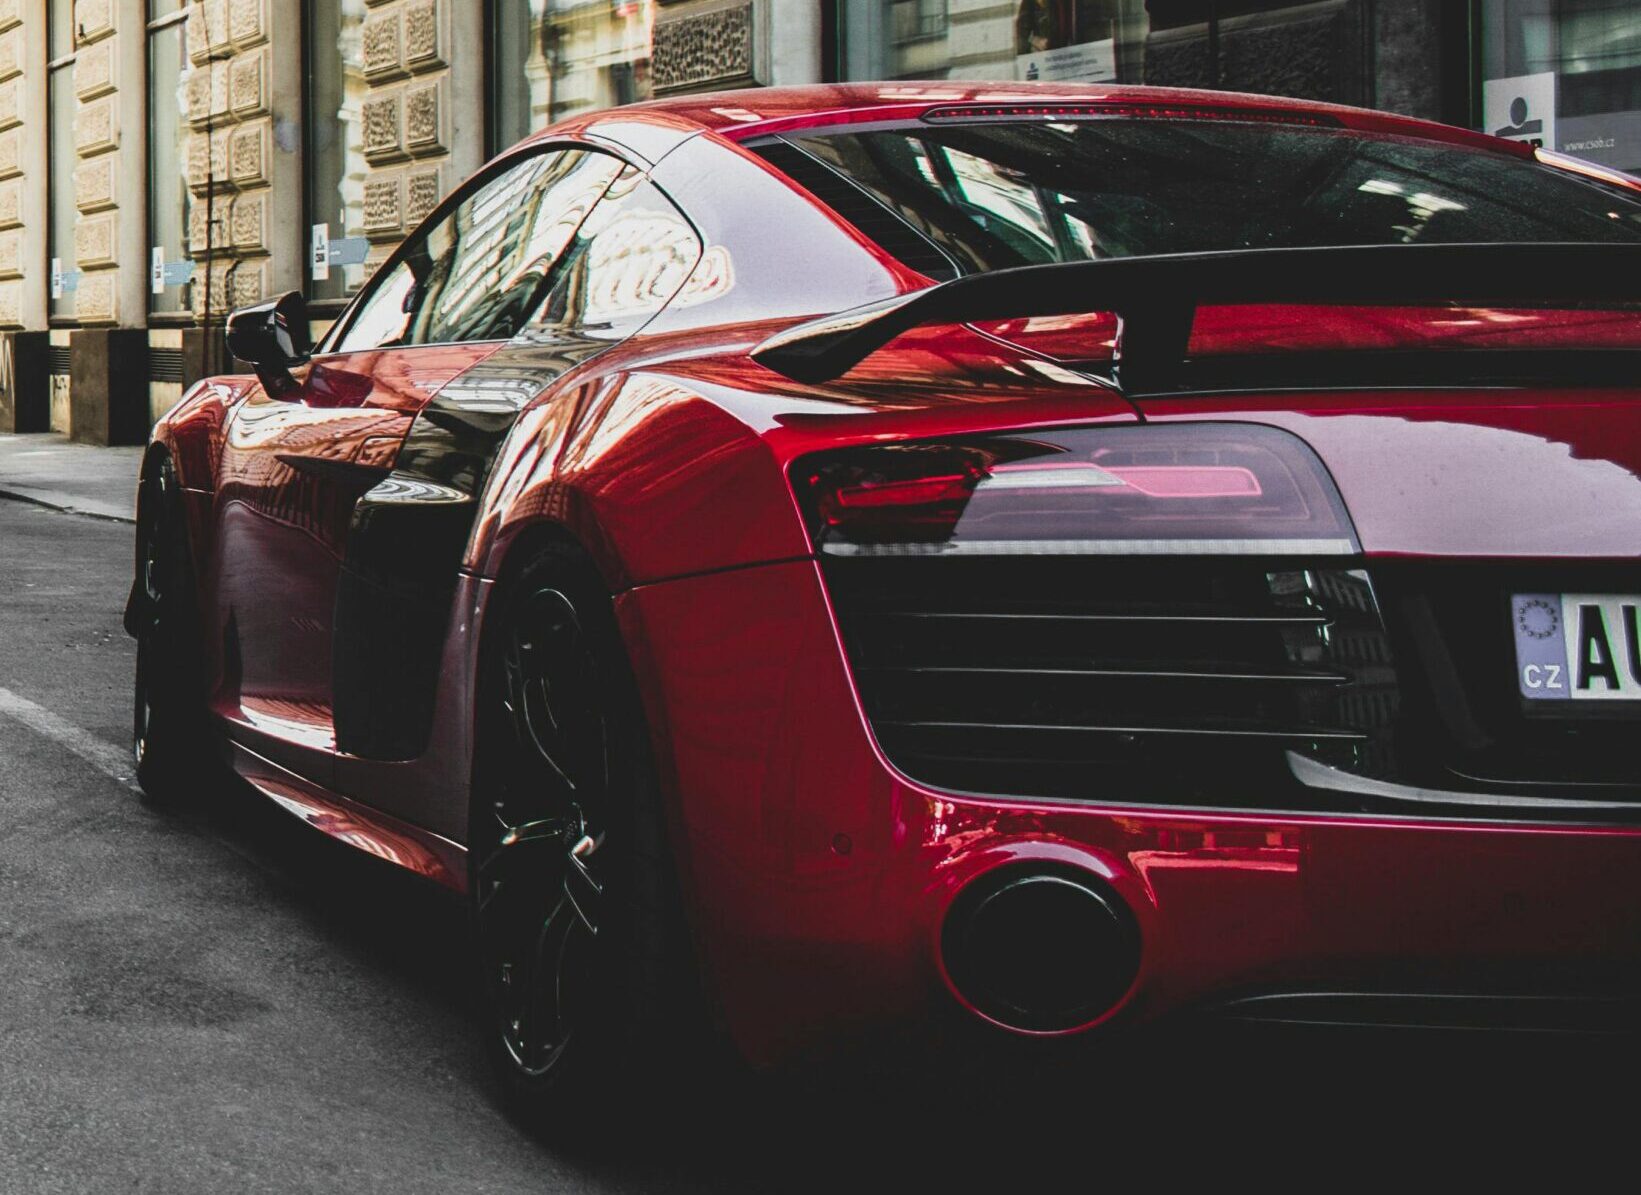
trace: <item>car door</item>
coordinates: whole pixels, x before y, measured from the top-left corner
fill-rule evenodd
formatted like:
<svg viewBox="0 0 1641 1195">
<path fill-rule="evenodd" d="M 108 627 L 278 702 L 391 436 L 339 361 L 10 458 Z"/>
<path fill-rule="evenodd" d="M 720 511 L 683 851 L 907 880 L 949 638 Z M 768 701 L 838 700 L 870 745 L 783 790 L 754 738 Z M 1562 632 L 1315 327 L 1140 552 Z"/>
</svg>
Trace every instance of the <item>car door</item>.
<svg viewBox="0 0 1641 1195">
<path fill-rule="evenodd" d="M 540 300 L 550 268 L 592 206 L 625 165 L 607 154 L 562 147 L 506 160 L 453 197 L 394 255 L 348 311 L 289 393 L 277 398 L 258 386 L 234 409 L 226 429 L 219 484 L 215 597 L 221 656 L 214 705 L 244 745 L 311 779 L 325 781 L 336 746 L 332 658 L 337 585 L 354 509 L 362 496 L 390 475 L 412 423 L 444 386 L 507 343 Z"/>
</svg>

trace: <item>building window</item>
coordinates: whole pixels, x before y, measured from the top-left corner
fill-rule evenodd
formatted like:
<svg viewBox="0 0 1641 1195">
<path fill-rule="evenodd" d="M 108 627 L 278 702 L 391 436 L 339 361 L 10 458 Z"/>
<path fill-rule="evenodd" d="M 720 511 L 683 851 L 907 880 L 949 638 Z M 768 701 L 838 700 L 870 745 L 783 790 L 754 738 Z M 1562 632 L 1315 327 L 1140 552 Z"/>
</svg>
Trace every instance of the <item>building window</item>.
<svg viewBox="0 0 1641 1195">
<path fill-rule="evenodd" d="M 840 0 L 842 73 L 845 80 L 890 79 L 1040 80 L 1068 82 L 1137 81 L 1147 24 L 1145 0 L 1014 0 L 1013 4 L 953 5 L 947 0 Z"/>
<path fill-rule="evenodd" d="M 49 80 L 49 133 L 50 139 L 48 249 L 50 312 L 53 317 L 72 318 L 76 313 L 77 265 L 75 260 L 74 233 L 77 217 L 73 180 L 77 163 L 74 129 L 75 112 L 73 0 L 51 0 L 48 34 Z"/>
<path fill-rule="evenodd" d="M 149 264 L 149 310 L 156 314 L 179 314 L 191 310 L 193 264 L 189 256 L 190 193 L 185 176 L 186 102 L 184 86 L 188 65 L 185 38 L 186 7 L 183 0 L 150 0 L 148 35 L 149 92 L 148 97 L 150 123 L 148 205 L 150 259 Z"/>
<path fill-rule="evenodd" d="M 1641 6 L 1604 0 L 1485 0 L 1482 9 L 1483 128 L 1488 132 L 1528 142 L 1627 171 L 1641 170 Z"/>
<path fill-rule="evenodd" d="M 843 80 L 975 80 L 1153 84 L 1273 92 L 1319 99 L 1362 101 L 1361 80 L 1341 64 L 1354 53 L 1349 40 L 1355 6 L 1306 0 L 1025 0 L 958 4 L 945 0 L 836 0 L 840 16 L 839 69 Z"/>
<path fill-rule="evenodd" d="M 607 0 L 601 3 L 572 3 L 567 0 L 492 0 L 491 147 L 503 149 L 555 121 L 582 112 L 643 100 L 651 97 L 650 64 L 655 0 Z"/>
<path fill-rule="evenodd" d="M 308 0 L 306 8 L 307 109 L 306 129 L 309 296 L 315 299 L 342 299 L 354 293 L 366 280 L 368 244 L 364 229 L 364 192 L 367 164 L 364 153 L 363 107 L 367 89 L 363 64 L 362 27 L 367 8 L 366 0 Z"/>
</svg>

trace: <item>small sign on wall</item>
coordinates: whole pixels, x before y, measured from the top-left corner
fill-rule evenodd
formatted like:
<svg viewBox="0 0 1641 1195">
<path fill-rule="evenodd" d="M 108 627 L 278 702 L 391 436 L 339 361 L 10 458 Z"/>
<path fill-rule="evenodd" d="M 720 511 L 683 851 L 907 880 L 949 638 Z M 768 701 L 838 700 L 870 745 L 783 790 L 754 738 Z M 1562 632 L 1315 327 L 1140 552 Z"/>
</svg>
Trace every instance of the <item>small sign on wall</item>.
<svg viewBox="0 0 1641 1195">
<path fill-rule="evenodd" d="M 1554 149 L 1556 144 L 1556 74 L 1551 71 L 1537 74 L 1487 80 L 1483 84 L 1484 131 L 1510 140 L 1525 141 L 1534 146 Z"/>
<path fill-rule="evenodd" d="M 153 246 L 151 250 L 150 281 L 151 293 L 155 295 L 162 295 L 165 290 L 165 251 L 163 246 Z"/>
<path fill-rule="evenodd" d="M 330 275 L 330 243 L 328 222 L 313 225 L 311 232 L 310 251 L 310 274 L 313 281 L 327 281 Z"/>
</svg>

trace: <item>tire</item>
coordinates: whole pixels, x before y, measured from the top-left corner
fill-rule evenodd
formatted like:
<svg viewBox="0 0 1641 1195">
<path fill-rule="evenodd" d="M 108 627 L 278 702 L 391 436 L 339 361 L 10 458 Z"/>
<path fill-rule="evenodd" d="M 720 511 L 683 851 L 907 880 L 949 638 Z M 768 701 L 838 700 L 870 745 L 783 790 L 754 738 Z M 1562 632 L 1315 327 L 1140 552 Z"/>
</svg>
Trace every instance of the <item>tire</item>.
<svg viewBox="0 0 1641 1195">
<path fill-rule="evenodd" d="M 569 545 L 549 544 L 497 595 L 487 621 L 478 695 L 478 752 L 469 833 L 470 896 L 487 1050 L 510 1110 L 530 1127 L 596 1130 L 619 1101 L 625 1116 L 637 1094 L 655 1095 L 684 1067 L 692 1047 L 705 1041 L 698 989 L 666 837 L 649 736 L 608 593 L 589 562 Z"/>
<path fill-rule="evenodd" d="M 196 587 L 180 487 L 169 458 L 162 456 L 143 478 L 139 506 L 133 632 L 138 640 L 134 683 L 132 747 L 138 783 L 151 801 L 170 804 L 192 795 L 216 773 L 206 718 L 203 657 Z"/>
</svg>

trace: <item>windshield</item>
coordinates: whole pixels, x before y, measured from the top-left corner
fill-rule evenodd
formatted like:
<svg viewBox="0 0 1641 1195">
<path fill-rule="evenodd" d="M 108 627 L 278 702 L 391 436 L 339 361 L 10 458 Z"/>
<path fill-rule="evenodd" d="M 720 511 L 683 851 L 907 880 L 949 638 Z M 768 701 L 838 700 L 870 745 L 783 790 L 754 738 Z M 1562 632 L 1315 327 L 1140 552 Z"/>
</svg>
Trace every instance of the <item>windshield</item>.
<svg viewBox="0 0 1641 1195">
<path fill-rule="evenodd" d="M 1113 257 L 1256 248 L 1450 242 L 1641 241 L 1641 195 L 1503 153 L 1434 142 L 1307 127 L 1175 119 L 1097 119 L 1066 122 L 988 123 L 820 133 L 768 143 L 759 151 L 894 255 L 937 278 L 1025 265 Z M 885 208 L 905 223 L 885 220 Z"/>
</svg>

